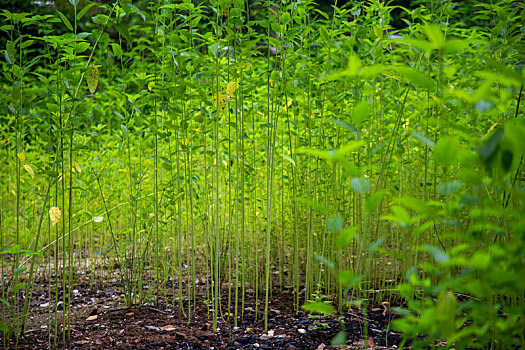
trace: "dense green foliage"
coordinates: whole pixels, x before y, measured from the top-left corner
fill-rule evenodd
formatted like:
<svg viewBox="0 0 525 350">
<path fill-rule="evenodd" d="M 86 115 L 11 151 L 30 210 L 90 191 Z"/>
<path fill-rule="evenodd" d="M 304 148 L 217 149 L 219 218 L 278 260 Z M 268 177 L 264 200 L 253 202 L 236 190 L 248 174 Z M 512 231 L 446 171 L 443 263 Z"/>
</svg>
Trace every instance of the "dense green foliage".
<svg viewBox="0 0 525 350">
<path fill-rule="evenodd" d="M 311 1 L 246 2 L 242 0 L 152 2 L 143 9 L 128 1 L 100 4 L 70 0 L 68 12 L 36 15 L 3 11 L 1 29 L 7 38 L 2 57 L 0 116 L 0 248 L 2 252 L 2 306 L 4 342 L 23 329 L 28 307 L 32 288 L 39 266 L 46 266 L 51 293 L 49 329 L 58 338 L 57 311 L 61 307 L 66 322 L 68 303 L 59 303 L 77 281 L 75 271 L 88 269 L 92 283 L 116 266 L 127 304 L 172 297 L 191 318 L 199 287 L 205 288 L 216 329 L 219 316 L 235 323 L 243 315 L 245 290 L 252 289 L 267 308 L 273 286 L 293 289 L 297 307 L 324 314 L 378 302 L 408 302 L 393 325 L 421 347 L 445 341 L 448 347 L 518 347 L 523 344 L 525 304 L 525 228 L 520 219 L 523 214 L 523 156 L 525 152 L 525 126 L 522 108 L 524 11 L 514 1 L 484 2 L 468 8 L 475 16 L 460 20 L 470 2 L 422 1 L 419 7 L 399 9 L 379 1 L 350 1 L 326 14 Z M 393 9 L 407 27 L 396 31 L 389 23 Z M 220 310 L 219 296 L 228 295 L 229 310 Z"/>
</svg>

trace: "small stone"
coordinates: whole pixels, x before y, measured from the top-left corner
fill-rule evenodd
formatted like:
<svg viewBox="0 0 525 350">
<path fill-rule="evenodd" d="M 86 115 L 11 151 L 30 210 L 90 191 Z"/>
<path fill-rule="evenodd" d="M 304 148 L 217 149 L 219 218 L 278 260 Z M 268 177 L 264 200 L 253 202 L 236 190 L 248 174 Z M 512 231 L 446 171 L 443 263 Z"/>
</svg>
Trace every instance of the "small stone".
<svg viewBox="0 0 525 350">
<path fill-rule="evenodd" d="M 298 331 L 300 334 L 306 334 L 307 331 L 305 329 L 301 328 L 299 328 Z"/>
</svg>

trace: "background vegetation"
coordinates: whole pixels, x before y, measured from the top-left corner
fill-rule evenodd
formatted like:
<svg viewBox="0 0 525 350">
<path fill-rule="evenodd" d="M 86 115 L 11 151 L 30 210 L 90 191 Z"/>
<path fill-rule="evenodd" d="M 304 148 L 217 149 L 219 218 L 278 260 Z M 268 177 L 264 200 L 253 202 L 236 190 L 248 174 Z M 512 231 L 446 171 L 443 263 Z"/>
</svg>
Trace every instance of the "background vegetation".
<svg viewBox="0 0 525 350">
<path fill-rule="evenodd" d="M 419 1 L 402 8 L 380 1 L 350 1 L 331 8 L 320 8 L 312 1 L 247 2 L 238 0 L 133 3 L 127 0 L 104 4 L 71 0 L 46 15 L 2 10 L 3 47 L 0 128 L 0 246 L 2 250 L 2 330 L 5 342 L 23 330 L 34 281 L 41 275 L 50 286 L 50 337 L 58 338 L 57 308 L 63 309 L 63 323 L 68 322 L 68 294 L 79 278 L 75 271 L 89 271 L 91 284 L 116 269 L 129 305 L 164 298 L 178 303 L 190 319 L 196 302 L 211 304 L 214 329 L 220 316 L 235 323 L 243 314 L 246 289 L 253 289 L 267 310 L 273 287 L 293 289 L 297 310 L 303 305 L 311 312 L 331 313 L 351 306 L 366 310 L 369 303 L 404 304 L 395 326 L 420 347 L 442 340 L 457 348 L 472 346 L 514 347 L 524 343 L 524 289 L 523 162 L 525 131 L 521 102 L 523 81 L 523 3 L 510 1 L 486 2 Z M 227 311 L 218 307 L 221 294 L 230 300 Z M 391 12 L 403 26 L 392 26 Z M 321 290 L 328 302 L 314 300 Z"/>
</svg>

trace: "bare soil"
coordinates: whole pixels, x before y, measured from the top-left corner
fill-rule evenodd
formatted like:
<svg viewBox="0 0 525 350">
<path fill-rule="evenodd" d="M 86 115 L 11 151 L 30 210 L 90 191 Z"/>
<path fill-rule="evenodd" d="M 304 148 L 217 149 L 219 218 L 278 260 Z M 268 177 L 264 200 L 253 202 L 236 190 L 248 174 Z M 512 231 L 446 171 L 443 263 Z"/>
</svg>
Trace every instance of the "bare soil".
<svg viewBox="0 0 525 350">
<path fill-rule="evenodd" d="M 62 328 L 63 305 L 58 305 L 58 312 L 49 314 L 48 284 L 37 285 L 33 297 L 27 330 L 17 346 L 21 349 L 125 349 L 313 349 L 319 350 L 340 348 L 347 349 L 396 349 L 401 337 L 388 329 L 388 322 L 393 316 L 385 306 L 370 309 L 365 316 L 358 310 L 349 310 L 342 316 L 313 317 L 302 310 L 295 311 L 292 292 L 275 289 L 269 306 L 268 332 L 264 332 L 264 322 L 262 317 L 264 310 L 263 299 L 256 305 L 254 295 L 247 293 L 243 316 L 239 314 L 237 327 L 234 326 L 233 315 L 228 315 L 227 289 L 222 301 L 222 316 L 218 321 L 218 331 L 213 332 L 211 311 L 202 299 L 197 301 L 189 319 L 179 307 L 163 300 L 156 303 L 147 303 L 126 308 L 122 291 L 115 283 L 105 283 L 94 289 L 87 281 L 72 291 L 70 342 L 63 343 Z M 340 330 L 343 322 L 347 339 L 346 345 L 335 347 L 330 345 L 333 338 Z M 59 329 L 56 344 L 53 339 L 55 329 Z M 8 348 L 16 348 L 13 341 Z"/>
</svg>

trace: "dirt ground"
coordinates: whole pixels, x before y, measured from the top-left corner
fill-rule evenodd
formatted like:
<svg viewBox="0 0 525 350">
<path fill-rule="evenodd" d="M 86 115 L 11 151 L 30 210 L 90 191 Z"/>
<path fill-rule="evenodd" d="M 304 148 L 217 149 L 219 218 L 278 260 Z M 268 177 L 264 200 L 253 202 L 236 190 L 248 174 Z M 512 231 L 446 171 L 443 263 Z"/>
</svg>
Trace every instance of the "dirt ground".
<svg viewBox="0 0 525 350">
<path fill-rule="evenodd" d="M 292 292 L 275 289 L 269 307 L 268 332 L 264 332 L 264 304 L 261 295 L 256 318 L 255 299 L 253 293 L 248 293 L 245 301 L 244 314 L 238 318 L 238 325 L 234 328 L 233 315 L 228 315 L 227 290 L 223 294 L 222 316 L 218 321 L 218 331 L 214 334 L 212 324 L 212 315 L 208 306 L 198 298 L 190 319 L 180 311 L 179 306 L 163 301 L 156 304 L 148 303 L 126 308 L 122 291 L 115 283 L 104 283 L 95 288 L 86 282 L 72 291 L 70 343 L 64 346 L 60 331 L 57 345 L 52 342 L 55 329 L 62 330 L 62 306 L 59 305 L 55 322 L 55 313 L 49 314 L 48 285 L 37 285 L 33 296 L 27 330 L 18 345 L 20 349 L 48 349 L 56 347 L 60 349 L 247 349 L 311 349 L 320 350 L 337 348 L 329 344 L 344 324 L 347 339 L 346 346 L 336 347 L 342 349 L 396 349 L 401 339 L 398 333 L 388 330 L 388 321 L 393 316 L 385 306 L 371 307 L 366 316 L 357 310 L 350 310 L 339 316 L 313 317 L 302 310 L 295 312 Z M 15 343 L 10 343 L 9 348 L 15 348 Z"/>
</svg>

